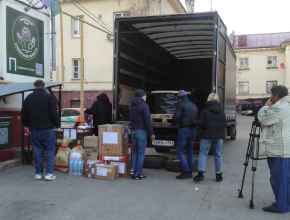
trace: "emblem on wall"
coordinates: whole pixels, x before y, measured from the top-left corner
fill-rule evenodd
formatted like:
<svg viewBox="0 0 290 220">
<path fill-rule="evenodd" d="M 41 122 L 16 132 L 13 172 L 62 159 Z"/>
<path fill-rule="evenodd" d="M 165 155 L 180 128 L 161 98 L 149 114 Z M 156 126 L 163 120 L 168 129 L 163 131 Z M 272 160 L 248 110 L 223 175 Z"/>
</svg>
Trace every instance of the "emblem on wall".
<svg viewBox="0 0 290 220">
<path fill-rule="evenodd" d="M 32 20 L 25 16 L 19 16 L 15 21 L 12 30 L 13 43 L 16 50 L 21 57 L 27 60 L 31 60 L 32 59 L 37 55 L 39 46 L 39 40 L 38 31 L 35 25 Z"/>
</svg>

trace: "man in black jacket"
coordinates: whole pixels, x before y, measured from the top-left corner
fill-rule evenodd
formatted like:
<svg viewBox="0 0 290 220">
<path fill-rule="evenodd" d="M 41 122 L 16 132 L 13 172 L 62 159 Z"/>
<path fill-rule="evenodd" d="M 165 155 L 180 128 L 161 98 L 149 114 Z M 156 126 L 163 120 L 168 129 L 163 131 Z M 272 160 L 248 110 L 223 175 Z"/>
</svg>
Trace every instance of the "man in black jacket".
<svg viewBox="0 0 290 220">
<path fill-rule="evenodd" d="M 44 150 L 46 153 L 46 158 L 47 164 L 46 171 L 45 180 L 53 180 L 56 178 L 53 174 L 53 170 L 55 153 L 55 145 L 56 139 L 54 129 L 54 127 L 59 128 L 60 126 L 60 118 L 58 117 L 57 110 L 56 102 L 53 96 L 44 90 L 44 82 L 41 80 L 36 80 L 34 83 L 34 89 L 32 93 L 27 96 L 23 104 L 21 111 L 22 119 L 22 123 L 31 130 L 31 138 L 34 152 L 35 168 L 35 173 L 34 178 L 38 180 L 42 179 L 43 169 L 43 156 Z"/>
<path fill-rule="evenodd" d="M 177 106 L 171 123 L 174 125 L 179 121 L 180 128 L 178 137 L 177 142 L 177 152 L 183 171 L 181 174 L 176 177 L 177 179 L 192 178 L 192 173 L 194 170 L 194 165 L 193 146 L 196 136 L 196 126 L 198 122 L 198 112 L 197 108 L 193 103 L 188 100 L 186 92 L 184 90 L 180 90 L 178 94 L 178 98 L 180 103 Z M 187 160 L 184 154 L 184 150 L 186 150 Z"/>
<path fill-rule="evenodd" d="M 145 156 L 145 152 L 147 144 L 147 133 L 152 140 L 156 140 L 155 139 L 153 128 L 151 122 L 151 118 L 149 108 L 147 104 L 145 103 L 146 99 L 146 94 L 144 90 L 139 89 L 135 91 L 135 98 L 132 99 L 129 109 L 130 119 L 130 137 L 132 142 L 133 148 L 132 165 L 130 175 L 133 179 L 140 180 L 147 178 L 142 173 L 142 169 L 144 161 Z"/>
<path fill-rule="evenodd" d="M 98 126 L 101 125 L 107 124 L 111 124 L 112 118 L 112 105 L 109 101 L 109 99 L 106 93 L 102 92 L 101 91 L 97 97 L 97 98 L 96 102 L 95 100 L 91 108 L 87 108 L 85 111 L 85 112 L 93 115 L 93 120 L 94 132 L 95 136 L 98 136 Z"/>
</svg>

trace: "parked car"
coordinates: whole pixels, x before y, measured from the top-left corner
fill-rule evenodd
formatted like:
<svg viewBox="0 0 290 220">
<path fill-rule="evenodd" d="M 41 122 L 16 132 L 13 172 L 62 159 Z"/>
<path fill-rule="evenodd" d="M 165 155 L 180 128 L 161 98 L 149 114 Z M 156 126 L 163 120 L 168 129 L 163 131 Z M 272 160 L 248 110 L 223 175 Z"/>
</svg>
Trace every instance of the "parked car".
<svg viewBox="0 0 290 220">
<path fill-rule="evenodd" d="M 246 115 L 246 116 L 250 115 L 254 115 L 253 114 L 252 110 L 244 110 L 246 111 L 241 111 L 241 115 Z"/>
<path fill-rule="evenodd" d="M 80 108 L 64 108 L 66 109 L 62 109 L 61 114 L 61 128 L 76 128 L 81 125 L 82 121 L 86 127 L 87 126 L 89 125 L 87 121 L 85 119 L 85 114 L 83 114 L 83 118 L 81 121 L 81 112 Z M 92 120 L 91 122 L 90 124 L 92 124 Z M 92 119 L 92 115 L 91 118 Z"/>
</svg>

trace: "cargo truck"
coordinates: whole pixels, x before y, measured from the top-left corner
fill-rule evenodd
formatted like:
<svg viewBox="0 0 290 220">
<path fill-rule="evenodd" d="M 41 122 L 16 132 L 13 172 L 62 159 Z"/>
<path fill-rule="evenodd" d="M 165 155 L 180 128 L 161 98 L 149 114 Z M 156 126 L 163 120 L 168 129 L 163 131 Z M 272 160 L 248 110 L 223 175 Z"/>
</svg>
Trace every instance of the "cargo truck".
<svg viewBox="0 0 290 220">
<path fill-rule="evenodd" d="M 206 12 L 202 13 L 180 14 L 154 16 L 132 17 L 127 17 L 117 18 L 115 22 L 114 49 L 113 99 L 113 117 L 114 123 L 129 123 L 128 107 L 136 89 L 142 89 L 146 91 L 150 113 L 154 114 L 154 100 L 152 91 L 177 91 L 183 88 L 185 91 L 194 92 L 189 97 L 198 107 L 200 112 L 204 106 L 204 103 L 211 92 L 215 92 L 219 95 L 220 103 L 226 115 L 227 125 L 225 132 L 225 137 L 235 140 L 237 132 L 236 113 L 236 57 L 227 35 L 227 29 L 218 12 Z M 148 147 L 154 147 L 157 152 L 167 152 L 176 147 L 176 142 L 178 134 L 178 127 L 167 123 L 153 121 L 152 123 L 156 137 L 156 141 L 152 143 L 148 139 Z"/>
</svg>

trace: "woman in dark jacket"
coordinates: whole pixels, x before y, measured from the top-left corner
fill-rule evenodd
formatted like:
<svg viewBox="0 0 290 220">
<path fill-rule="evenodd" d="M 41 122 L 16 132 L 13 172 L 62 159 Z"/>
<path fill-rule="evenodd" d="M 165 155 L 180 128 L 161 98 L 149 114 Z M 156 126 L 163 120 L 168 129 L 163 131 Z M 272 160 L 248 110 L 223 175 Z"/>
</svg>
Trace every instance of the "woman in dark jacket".
<svg viewBox="0 0 290 220">
<path fill-rule="evenodd" d="M 95 136 L 98 136 L 98 125 L 109 124 L 111 124 L 112 118 L 112 105 L 109 101 L 109 99 L 106 93 L 102 92 L 101 91 L 97 97 L 97 98 L 96 102 L 95 100 L 91 108 L 87 108 L 85 111 L 86 113 L 94 115 L 93 116 L 93 120 L 94 132 Z"/>
<path fill-rule="evenodd" d="M 224 128 L 226 127 L 226 120 L 225 115 L 221 108 L 219 101 L 218 95 L 216 93 L 212 93 L 208 96 L 208 100 L 205 104 L 205 108 L 201 112 L 199 120 L 198 125 L 202 130 L 200 134 L 201 141 L 200 142 L 200 148 L 198 168 L 198 175 L 194 177 L 193 181 L 199 181 L 204 180 L 204 176 L 206 164 L 206 159 L 211 146 L 213 147 L 214 155 L 215 166 L 216 176 L 216 181 L 220 182 L 223 179 L 222 174 L 222 157 L 221 153 L 222 151 L 223 141 L 225 134 Z"/>
</svg>

